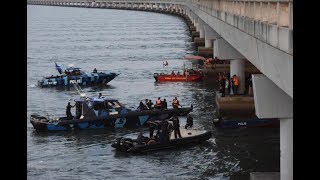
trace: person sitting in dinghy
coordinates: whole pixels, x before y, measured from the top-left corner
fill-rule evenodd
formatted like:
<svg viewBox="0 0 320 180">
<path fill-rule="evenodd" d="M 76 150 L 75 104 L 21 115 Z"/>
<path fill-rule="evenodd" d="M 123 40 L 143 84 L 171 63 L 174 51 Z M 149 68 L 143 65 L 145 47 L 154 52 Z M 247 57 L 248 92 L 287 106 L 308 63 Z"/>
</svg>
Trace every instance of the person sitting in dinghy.
<svg viewBox="0 0 320 180">
<path fill-rule="evenodd" d="M 149 140 L 149 138 L 142 135 L 144 134 L 141 132 L 140 132 L 137 138 L 137 143 L 140 144 L 146 144 Z"/>
<path fill-rule="evenodd" d="M 144 110 L 148 109 L 146 105 L 144 105 L 142 101 L 141 101 L 138 107 L 136 108 L 141 111 Z"/>
</svg>

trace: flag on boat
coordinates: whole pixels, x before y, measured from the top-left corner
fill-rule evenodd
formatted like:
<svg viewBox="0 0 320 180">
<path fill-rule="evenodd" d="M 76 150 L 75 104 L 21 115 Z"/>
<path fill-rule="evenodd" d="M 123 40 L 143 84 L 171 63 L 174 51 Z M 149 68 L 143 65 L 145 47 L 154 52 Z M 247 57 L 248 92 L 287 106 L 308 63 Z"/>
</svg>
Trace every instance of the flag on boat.
<svg viewBox="0 0 320 180">
<path fill-rule="evenodd" d="M 63 66 L 59 65 L 55 62 L 55 66 L 59 73 L 62 74 L 62 67 Z"/>
</svg>

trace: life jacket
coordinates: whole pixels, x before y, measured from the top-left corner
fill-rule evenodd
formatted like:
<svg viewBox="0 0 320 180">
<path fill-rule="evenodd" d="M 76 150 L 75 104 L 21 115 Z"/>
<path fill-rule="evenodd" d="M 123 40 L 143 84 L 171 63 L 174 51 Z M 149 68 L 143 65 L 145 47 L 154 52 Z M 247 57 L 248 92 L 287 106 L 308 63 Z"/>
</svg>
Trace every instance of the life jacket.
<svg viewBox="0 0 320 180">
<path fill-rule="evenodd" d="M 239 84 L 239 79 L 236 75 L 233 79 L 235 87 L 236 86 L 240 85 Z"/>
<path fill-rule="evenodd" d="M 161 100 L 158 99 L 156 102 L 157 107 L 158 106 L 161 106 Z"/>
</svg>

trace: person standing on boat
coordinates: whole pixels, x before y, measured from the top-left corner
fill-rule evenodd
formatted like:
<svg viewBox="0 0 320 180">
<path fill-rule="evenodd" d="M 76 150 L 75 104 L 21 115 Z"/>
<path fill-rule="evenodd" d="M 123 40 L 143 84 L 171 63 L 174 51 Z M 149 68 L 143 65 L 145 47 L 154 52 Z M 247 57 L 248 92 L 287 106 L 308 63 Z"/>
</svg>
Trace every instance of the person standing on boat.
<svg viewBox="0 0 320 180">
<path fill-rule="evenodd" d="M 147 106 L 150 111 L 152 108 L 153 103 L 151 102 L 153 101 L 149 100 L 148 99 Z"/>
<path fill-rule="evenodd" d="M 71 108 L 72 108 L 76 105 L 72 106 L 70 103 L 69 101 L 66 107 L 66 114 L 68 119 L 73 117 L 71 112 Z"/>
<path fill-rule="evenodd" d="M 160 136 L 159 138 L 160 142 L 165 142 L 170 140 L 170 130 L 169 126 L 170 124 L 167 120 L 163 120 L 160 125 L 161 131 L 159 135 Z"/>
<path fill-rule="evenodd" d="M 145 110 L 148 108 L 143 104 L 142 100 L 137 108 L 138 109 L 139 109 L 140 111 Z"/>
<path fill-rule="evenodd" d="M 172 104 L 173 108 L 178 109 L 179 104 L 180 105 L 178 100 L 176 96 L 173 100 Z"/>
<path fill-rule="evenodd" d="M 188 127 L 192 128 L 193 124 L 193 118 L 189 113 L 187 116 L 187 122 L 185 126 L 185 129 L 189 128 Z"/>
<path fill-rule="evenodd" d="M 148 121 L 149 127 L 149 133 L 150 131 L 149 138 L 155 137 L 154 136 L 154 131 L 157 127 L 159 132 L 159 130 L 158 126 L 160 126 L 156 123 L 151 121 Z"/>
<path fill-rule="evenodd" d="M 167 103 L 165 97 L 163 101 L 162 100 L 162 105 L 161 109 L 164 110 L 168 109 L 167 108 Z"/>
<path fill-rule="evenodd" d="M 156 103 L 155 107 L 158 109 L 160 109 L 162 106 L 162 102 L 159 96 L 157 100 L 156 99 Z"/>
<path fill-rule="evenodd" d="M 175 139 L 177 139 L 177 135 L 179 138 L 183 138 L 181 136 L 180 129 L 180 125 L 178 117 L 175 115 L 174 114 L 173 118 L 172 118 L 168 120 L 173 122 L 173 127 Z"/>
</svg>

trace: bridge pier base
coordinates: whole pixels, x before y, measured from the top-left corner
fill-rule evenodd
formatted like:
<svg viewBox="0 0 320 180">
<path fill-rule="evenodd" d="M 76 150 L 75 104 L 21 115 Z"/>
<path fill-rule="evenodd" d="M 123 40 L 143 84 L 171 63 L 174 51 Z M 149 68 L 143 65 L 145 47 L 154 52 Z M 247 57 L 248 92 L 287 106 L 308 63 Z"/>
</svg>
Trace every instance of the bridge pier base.
<svg viewBox="0 0 320 180">
<path fill-rule="evenodd" d="M 198 55 L 201 56 L 205 57 L 206 58 L 212 58 L 213 54 L 213 48 L 199 47 L 198 48 Z"/>
<path fill-rule="evenodd" d="M 192 31 L 191 33 L 193 43 L 194 41 L 194 40 L 197 36 L 199 39 L 199 32 L 195 31 Z"/>
<path fill-rule="evenodd" d="M 190 24 L 189 29 L 191 32 L 192 34 L 193 31 L 196 32 L 196 27 L 192 25 L 191 26 Z"/>
<path fill-rule="evenodd" d="M 213 58 L 213 40 L 211 39 L 207 39 L 208 37 L 206 34 L 205 39 L 205 47 L 198 47 L 198 55 L 201 56 L 205 57 L 206 58 L 211 58 L 209 57 Z"/>
<path fill-rule="evenodd" d="M 204 38 L 196 37 L 194 39 L 195 46 L 197 50 L 198 48 L 198 47 L 202 46 L 202 48 L 205 44 L 205 42 Z"/>
<path fill-rule="evenodd" d="M 252 76 L 253 90 L 255 106 L 256 115 L 260 118 L 280 118 L 280 172 L 281 180 L 289 180 L 293 179 L 293 117 L 293 99 L 268 78 L 262 74 L 253 74 Z"/>
</svg>

